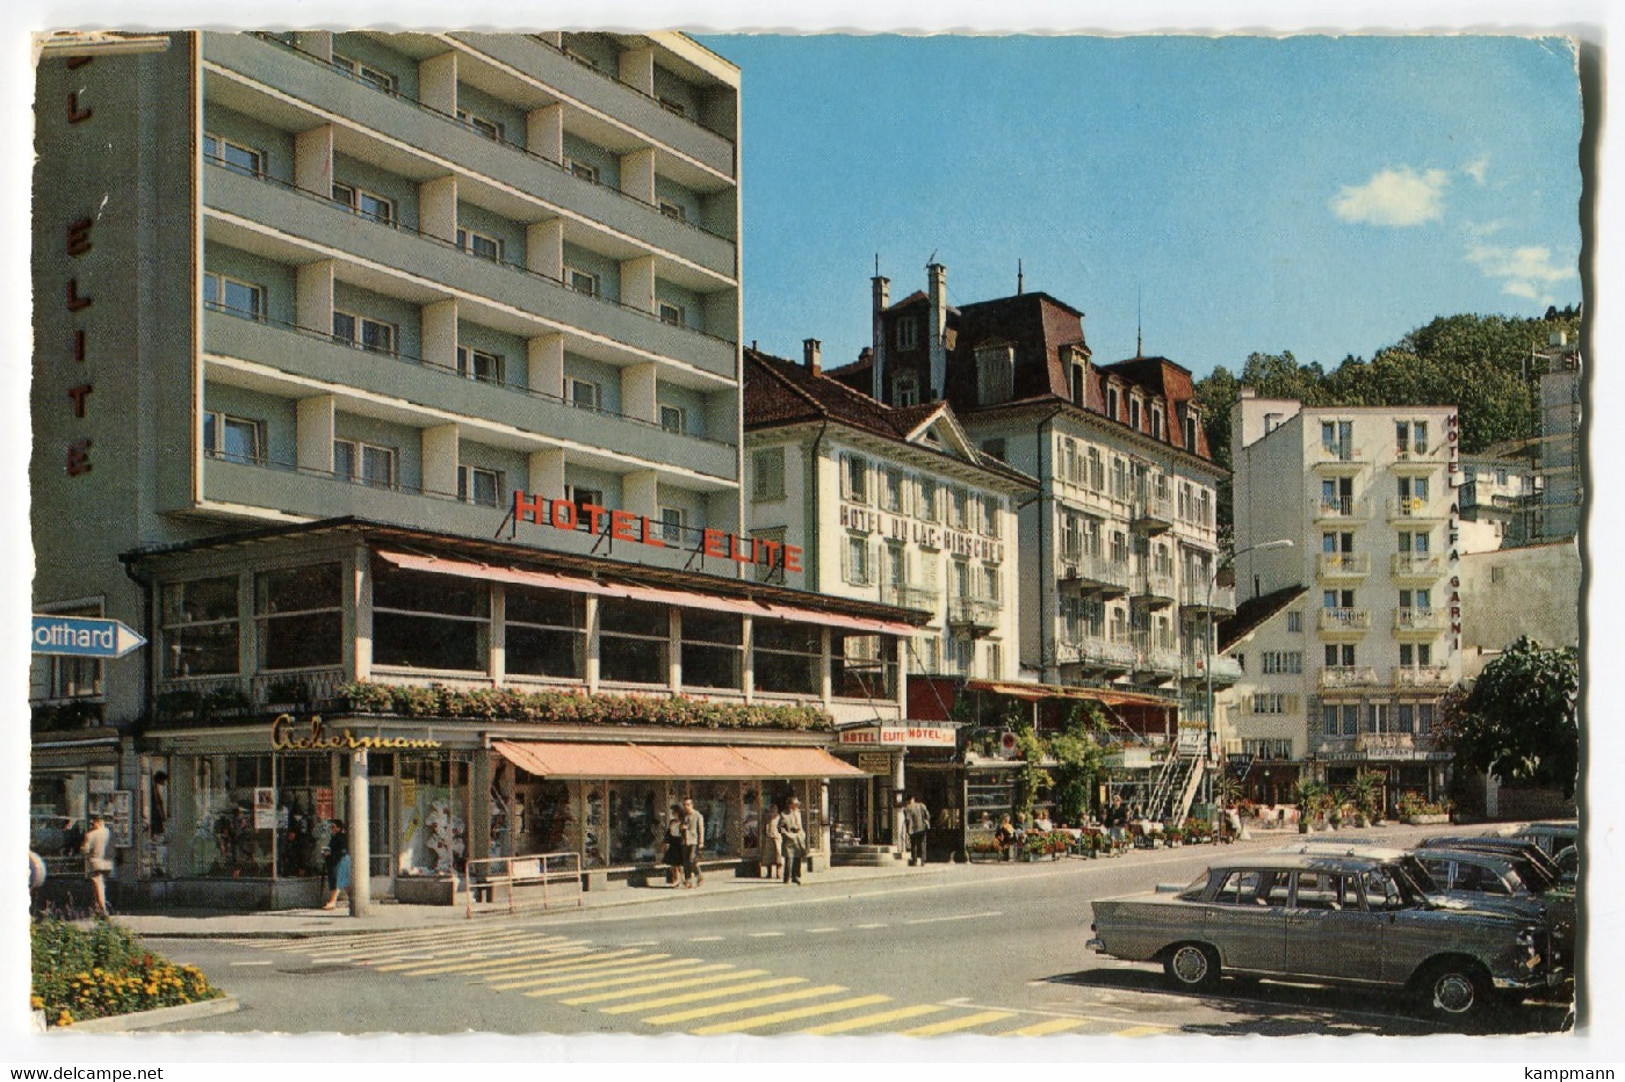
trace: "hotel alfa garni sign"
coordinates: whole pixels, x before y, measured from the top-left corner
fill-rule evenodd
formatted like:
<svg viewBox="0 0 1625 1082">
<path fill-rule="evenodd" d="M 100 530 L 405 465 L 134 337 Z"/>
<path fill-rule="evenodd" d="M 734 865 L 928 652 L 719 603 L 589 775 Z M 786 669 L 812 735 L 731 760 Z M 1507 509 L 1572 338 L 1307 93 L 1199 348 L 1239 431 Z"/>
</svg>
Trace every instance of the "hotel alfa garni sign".
<svg viewBox="0 0 1625 1082">
<path fill-rule="evenodd" d="M 988 562 L 1002 562 L 1004 558 L 1004 542 L 899 514 L 878 511 L 868 507 L 843 503 L 839 511 L 840 526 L 851 530 L 880 535 L 886 540 L 906 543 L 911 542 L 923 548 L 948 551 L 952 555 L 978 559 Z"/>
</svg>

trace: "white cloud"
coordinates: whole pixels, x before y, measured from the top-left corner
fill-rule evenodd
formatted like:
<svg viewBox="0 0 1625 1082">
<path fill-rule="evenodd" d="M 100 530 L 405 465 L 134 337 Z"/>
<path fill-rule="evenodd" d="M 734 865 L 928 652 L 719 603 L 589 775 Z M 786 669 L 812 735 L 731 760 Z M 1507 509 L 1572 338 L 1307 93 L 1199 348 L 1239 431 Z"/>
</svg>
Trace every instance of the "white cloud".
<svg viewBox="0 0 1625 1082">
<path fill-rule="evenodd" d="M 1541 245 L 1510 247 L 1475 244 L 1467 246 L 1466 261 L 1476 266 L 1485 277 L 1500 280 L 1504 294 L 1549 304 L 1556 303 L 1549 291 L 1555 284 L 1577 278 L 1576 267 L 1554 265 L 1551 249 Z"/>
<path fill-rule="evenodd" d="M 1489 161 L 1488 156 L 1483 156 L 1464 166 L 1461 171 L 1468 175 L 1480 186 L 1485 185 Z"/>
<path fill-rule="evenodd" d="M 1433 169 L 1420 173 L 1407 166 L 1396 169 L 1385 169 L 1376 173 L 1362 186 L 1344 186 L 1328 206 L 1338 218 L 1348 222 L 1390 226 L 1414 226 L 1440 218 L 1443 210 L 1443 193 L 1449 182 L 1449 174 L 1443 170 Z"/>
</svg>

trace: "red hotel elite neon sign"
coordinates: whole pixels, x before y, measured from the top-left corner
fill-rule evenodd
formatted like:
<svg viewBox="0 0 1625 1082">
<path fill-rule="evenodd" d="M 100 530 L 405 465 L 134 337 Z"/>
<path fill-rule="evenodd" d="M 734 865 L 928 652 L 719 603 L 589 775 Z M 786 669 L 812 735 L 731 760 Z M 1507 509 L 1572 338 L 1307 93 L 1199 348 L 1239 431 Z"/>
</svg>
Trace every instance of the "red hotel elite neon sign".
<svg viewBox="0 0 1625 1082">
<path fill-rule="evenodd" d="M 579 505 L 567 499 L 550 499 L 515 489 L 511 513 L 514 523 L 526 521 L 560 530 L 575 531 L 585 525 L 595 537 L 606 530 L 612 539 L 642 544 L 655 548 L 674 548 L 663 539 L 660 523 L 651 524 L 649 517 L 587 503 Z M 708 556 L 798 573 L 802 571 L 802 547 L 765 539 L 749 538 L 710 528 L 702 528 L 696 551 Z"/>
</svg>

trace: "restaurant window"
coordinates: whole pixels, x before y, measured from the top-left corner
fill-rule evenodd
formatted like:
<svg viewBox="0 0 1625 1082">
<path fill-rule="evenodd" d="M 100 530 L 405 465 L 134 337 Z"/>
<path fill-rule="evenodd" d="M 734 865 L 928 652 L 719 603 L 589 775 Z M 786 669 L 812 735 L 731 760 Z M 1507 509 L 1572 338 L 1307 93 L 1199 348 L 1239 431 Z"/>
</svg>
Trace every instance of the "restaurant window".
<svg viewBox="0 0 1625 1082">
<path fill-rule="evenodd" d="M 758 691 L 778 693 L 816 695 L 821 693 L 822 636 L 819 627 L 806 624 L 757 619 L 753 629 L 754 684 Z"/>
<path fill-rule="evenodd" d="M 670 629 L 669 610 L 666 606 L 606 598 L 599 603 L 600 652 L 600 676 L 604 681 L 663 685 L 669 683 Z"/>
<path fill-rule="evenodd" d="M 742 617 L 728 613 L 718 613 L 695 609 L 683 609 L 681 613 L 681 646 L 682 680 L 685 687 L 742 689 L 743 635 Z"/>
<path fill-rule="evenodd" d="M 896 698 L 897 676 L 892 639 L 875 634 L 837 633 L 831 635 L 832 694 L 838 697 L 883 700 Z"/>
<path fill-rule="evenodd" d="M 452 875 L 465 867 L 467 832 L 463 813 L 469 781 L 469 764 L 451 759 L 413 756 L 399 759 L 401 815 L 407 825 L 399 845 L 400 868 L 406 875 Z"/>
<path fill-rule="evenodd" d="M 196 876 L 216 878 L 269 877 L 272 871 L 273 826 L 275 813 L 272 755 L 199 755 L 194 759 L 193 790 L 195 828 L 191 835 L 191 872 Z"/>
<path fill-rule="evenodd" d="M 641 781 L 616 781 L 609 788 L 609 864 L 614 865 L 653 864 L 663 860 L 665 825 L 668 812 L 662 805 L 664 783 Z"/>
<path fill-rule="evenodd" d="M 162 590 L 162 610 L 165 675 L 171 677 L 231 674 L 239 671 L 238 579 L 235 575 L 166 584 Z"/>
<path fill-rule="evenodd" d="M 484 672 L 488 669 L 490 630 L 490 588 L 483 582 L 394 570 L 375 560 L 373 580 L 373 654 L 375 664 L 423 669 Z"/>
<path fill-rule="evenodd" d="M 276 868 L 278 877 L 314 877 L 322 874 L 324 869 L 322 851 L 330 837 L 330 820 L 317 815 L 317 807 L 331 806 L 334 799 L 331 756 L 323 753 L 314 755 L 284 754 L 275 756 L 276 784 L 276 829 L 278 833 Z"/>
<path fill-rule="evenodd" d="M 695 808 L 705 820 L 705 839 L 701 854 L 708 857 L 736 856 L 739 852 L 739 833 L 734 827 L 739 813 L 737 806 L 738 783 L 730 781 L 695 781 L 681 789 L 682 796 L 693 800 Z"/>
<path fill-rule="evenodd" d="M 255 607 L 260 670 L 275 670 L 337 665 L 343 661 L 342 575 L 339 563 L 264 572 L 257 575 Z"/>
<path fill-rule="evenodd" d="M 538 676 L 580 680 L 585 678 L 586 635 L 585 598 L 579 594 L 514 586 L 508 586 L 506 593 L 505 618 L 505 648 L 506 672 L 511 675 Z"/>
</svg>

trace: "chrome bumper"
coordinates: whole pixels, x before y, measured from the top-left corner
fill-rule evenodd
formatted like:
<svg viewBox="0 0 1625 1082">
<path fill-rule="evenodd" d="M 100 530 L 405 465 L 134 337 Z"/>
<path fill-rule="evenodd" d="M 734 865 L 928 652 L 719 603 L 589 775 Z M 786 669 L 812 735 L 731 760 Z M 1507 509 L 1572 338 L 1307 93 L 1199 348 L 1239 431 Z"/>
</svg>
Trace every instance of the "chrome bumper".
<svg viewBox="0 0 1625 1082">
<path fill-rule="evenodd" d="M 1094 937 L 1087 940 L 1085 946 L 1099 953 L 1105 953 L 1106 951 L 1104 940 L 1098 937 Z"/>
</svg>

